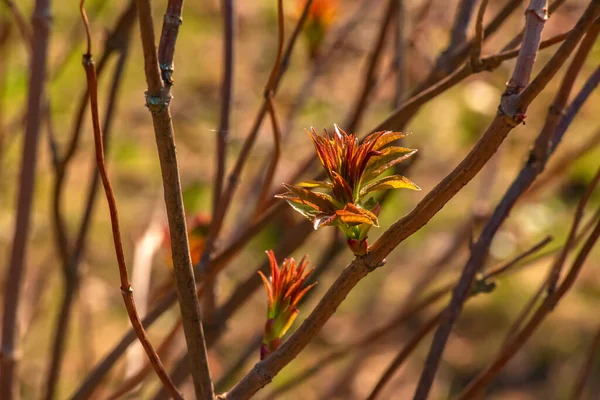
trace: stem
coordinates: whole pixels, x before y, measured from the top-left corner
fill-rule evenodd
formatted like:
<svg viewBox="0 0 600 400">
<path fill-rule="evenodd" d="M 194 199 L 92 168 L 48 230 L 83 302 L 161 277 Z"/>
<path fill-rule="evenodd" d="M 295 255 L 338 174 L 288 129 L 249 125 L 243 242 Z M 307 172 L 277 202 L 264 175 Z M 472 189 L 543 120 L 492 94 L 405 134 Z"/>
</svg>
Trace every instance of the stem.
<svg viewBox="0 0 600 400">
<path fill-rule="evenodd" d="M 183 324 L 196 396 L 202 400 L 214 398 L 214 392 L 209 368 L 199 303 L 190 253 L 177 158 L 175 148 L 174 133 L 169 106 L 171 98 L 170 89 L 172 82 L 172 63 L 179 18 L 173 23 L 177 14 L 180 18 L 183 1 L 169 1 L 167 12 L 168 18 L 171 22 L 170 29 L 174 29 L 167 34 L 163 33 L 159 50 L 161 57 L 157 58 L 154 35 L 153 20 L 149 0 L 137 0 L 138 11 L 144 56 L 145 73 L 148 89 L 146 93 L 147 105 L 151 113 L 162 173 L 164 193 L 171 240 L 171 246 L 176 286 Z M 165 25 L 169 21 L 165 17 Z M 162 75 L 159 69 L 159 61 Z"/>
<path fill-rule="evenodd" d="M 52 350 L 52 356 L 49 363 L 46 385 L 46 399 L 54 399 L 56 386 L 60 379 L 61 367 L 64 355 L 64 345 L 67 338 L 71 310 L 79 288 L 79 266 L 90 228 L 91 220 L 96 201 L 96 195 L 99 188 L 99 175 L 97 169 L 94 169 L 90 181 L 86 203 L 79 230 L 71 253 L 65 255 L 66 259 L 62 260 L 65 289 L 60 312 L 57 319 Z M 126 34 L 113 76 L 109 95 L 107 101 L 107 106 L 105 118 L 103 122 L 103 139 L 106 150 L 110 136 L 117 100 L 118 93 L 122 80 L 127 54 L 128 38 L 135 19 L 135 7 L 129 7 L 121 17 L 128 20 L 127 29 L 120 31 L 114 30 L 113 34 Z M 60 202 L 67 164 L 71 158 L 66 158 L 59 161 L 55 183 L 53 205 L 53 214 L 57 240 L 59 249 L 64 247 L 68 253 L 66 231 L 60 209 Z M 81 120 L 75 124 L 77 130 L 72 137 L 78 137 L 82 126 Z M 103 54 L 102 59 L 108 59 L 108 54 L 113 50 L 108 50 Z M 76 118 L 83 118 L 83 113 L 78 113 Z M 87 101 L 81 103 L 86 106 Z"/>
<path fill-rule="evenodd" d="M 29 235 L 31 210 L 33 203 L 39 132 L 41 123 L 42 109 L 42 99 L 44 95 L 44 85 L 46 78 L 46 68 L 48 48 L 50 36 L 51 11 L 50 0 L 36 0 L 33 16 L 33 43 L 30 70 L 27 112 L 27 121 L 24 140 L 22 161 L 13 241 L 5 284 L 4 297 L 4 312 L 2 326 L 2 356 L 0 360 L 0 398 L 10 399 L 18 393 L 17 386 L 17 378 L 15 372 L 19 350 L 18 318 L 21 288 L 26 265 L 25 261 L 27 240 Z"/>
</svg>

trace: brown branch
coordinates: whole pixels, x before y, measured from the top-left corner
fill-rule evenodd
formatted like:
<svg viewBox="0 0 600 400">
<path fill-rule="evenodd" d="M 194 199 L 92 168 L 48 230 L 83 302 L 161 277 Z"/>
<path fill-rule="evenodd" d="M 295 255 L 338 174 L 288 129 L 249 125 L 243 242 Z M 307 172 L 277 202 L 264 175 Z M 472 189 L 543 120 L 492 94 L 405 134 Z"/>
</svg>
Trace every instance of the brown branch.
<svg viewBox="0 0 600 400">
<path fill-rule="evenodd" d="M 478 11 L 475 26 L 475 35 L 473 40 L 473 44 L 470 51 L 470 62 L 476 66 L 480 63 L 482 47 L 482 44 L 484 36 L 483 25 L 483 20 L 485 12 L 488 2 L 488 0 L 482 0 Z"/>
<path fill-rule="evenodd" d="M 402 305 L 394 317 L 388 322 L 379 328 L 372 331 L 356 341 L 337 350 L 318 360 L 304 371 L 290 378 L 288 382 L 277 387 L 268 397 L 272 399 L 286 392 L 315 375 L 327 366 L 341 359 L 357 349 L 363 349 L 378 342 L 380 339 L 407 320 L 421 312 L 450 293 L 456 282 L 451 282 L 436 290 L 424 298 L 413 304 Z M 553 238 L 547 237 L 522 253 L 510 260 L 493 267 L 486 273 L 480 277 L 481 282 L 486 282 L 498 276 L 512 271 L 513 268 L 526 258 L 535 253 L 547 245 Z M 430 265 L 435 267 L 443 259 L 441 255 L 441 257 Z M 413 297 L 409 294 L 406 299 L 410 301 Z"/>
<path fill-rule="evenodd" d="M 404 95 L 406 83 L 405 70 L 405 60 L 404 56 L 406 51 L 404 29 L 405 31 L 405 9 L 404 0 L 397 0 L 396 11 L 396 17 L 395 21 L 396 23 L 394 37 L 394 69 L 396 78 L 396 82 L 392 107 L 394 108 L 398 107 Z"/>
<path fill-rule="evenodd" d="M 584 244 L 572 265 L 566 277 L 554 293 L 546 298 L 525 326 L 507 345 L 499 356 L 482 372 L 474 379 L 456 399 L 459 400 L 467 400 L 480 393 L 491 381 L 499 372 L 503 367 L 527 341 L 546 317 L 555 307 L 562 297 L 570 290 L 590 252 L 596 243 L 600 234 L 600 219 L 594 229 Z"/>
<path fill-rule="evenodd" d="M 414 399 L 425 399 L 433 383 L 434 377 L 449 336 L 453 326 L 462 311 L 462 307 L 477 272 L 483 264 L 494 236 L 520 197 L 530 186 L 538 175 L 542 172 L 547 159 L 551 155 L 545 152 L 541 159 L 536 158 L 538 146 L 540 142 L 536 141 L 536 145 L 530 152 L 530 158 L 504 195 L 484 229 L 477 242 L 471 249 L 471 256 L 465 266 L 458 285 L 455 289 L 443 322 L 437 330 L 432 343 L 416 394 Z M 513 75 L 507 86 L 507 94 L 518 92 L 529 79 L 522 74 L 530 75 L 533 65 L 530 61 L 535 59 L 535 54 L 529 54 L 526 49 L 536 54 L 538 46 L 532 44 L 525 46 L 525 40 L 539 40 L 542 25 L 544 20 L 538 16 L 538 10 L 544 10 L 544 4 L 531 2 L 527 16 L 528 26 L 533 23 L 535 33 L 525 33 L 522 49 L 526 52 L 520 53 L 519 60 L 524 55 L 525 61 L 517 62 Z M 545 128 L 553 130 L 556 126 L 556 122 Z M 545 135 L 547 130 L 543 129 L 538 137 Z M 504 104 L 514 100 L 509 98 Z M 568 77 L 564 82 L 568 85 Z M 575 75 L 580 70 L 576 69 Z M 517 103 L 519 98 L 517 94 Z"/>
<path fill-rule="evenodd" d="M 344 128 L 349 132 L 353 132 L 357 131 L 365 111 L 368 101 L 377 81 L 376 77 L 376 73 L 383 51 L 388 29 L 392 23 L 398 5 L 397 0 L 389 0 L 388 4 L 385 9 L 383 14 L 382 21 L 379 26 L 379 30 L 373 43 L 373 48 L 371 52 L 362 82 L 362 86 L 355 101 L 350 113 L 345 119 Z"/>
<path fill-rule="evenodd" d="M 51 0 L 36 0 L 33 15 L 33 33 L 27 109 L 27 119 L 22 154 L 22 160 L 14 231 L 9 263 L 7 268 L 4 293 L 4 309 L 2 325 L 2 353 L 0 359 L 0 398 L 11 399 L 18 393 L 16 372 L 19 350 L 19 339 L 18 320 L 22 282 L 26 267 L 26 247 L 30 229 L 31 211 L 33 203 L 39 134 L 42 116 L 42 101 L 44 94 L 48 48 L 50 36 L 51 10 Z"/>
<path fill-rule="evenodd" d="M 431 81 L 429 85 L 419 85 L 418 91 L 421 91 L 431 84 L 435 83 L 435 80 L 440 79 L 449 74 L 461 61 L 452 57 L 453 52 L 466 42 L 466 36 L 472 13 L 478 0 L 460 0 L 455 15 L 448 45 L 440 54 L 435 63 L 433 70 L 430 74 L 430 77 L 426 78 L 425 82 Z M 436 75 L 439 78 L 435 79 Z"/>
<path fill-rule="evenodd" d="M 596 333 L 588 350 L 587 351 L 587 356 L 585 359 L 585 361 L 581 367 L 575 383 L 574 385 L 573 392 L 570 398 L 572 400 L 579 400 L 583 394 L 585 387 L 586 382 L 591 374 L 592 369 L 596 358 L 598 349 L 600 349 L 600 326 L 596 331 Z"/>
<path fill-rule="evenodd" d="M 216 341 L 222 332 L 227 322 L 231 317 L 242 305 L 246 304 L 249 297 L 262 284 L 259 276 L 256 271 L 268 272 L 269 266 L 269 262 L 265 261 L 244 281 L 236 286 L 232 291 L 230 296 L 215 314 L 219 317 L 218 323 L 211 327 L 210 331 L 207 330 L 207 346 L 212 346 Z M 314 231 L 312 225 L 307 221 L 302 221 L 293 228 L 288 230 L 274 251 L 277 258 L 281 259 L 290 254 L 303 244 L 309 235 Z M 182 382 L 189 373 L 183 357 L 176 365 L 172 372 L 172 375 L 175 382 Z M 156 399 L 164 399 L 165 391 L 161 390 L 162 391 L 152 398 Z"/>
<path fill-rule="evenodd" d="M 600 18 L 590 29 L 582 41 L 577 52 L 566 73 L 560 88 L 550 108 L 542 133 L 537 137 L 532 155 L 537 159 L 543 159 L 548 151 L 550 146 L 552 152 L 555 149 L 558 143 L 550 143 L 556 127 L 558 124 L 564 108 L 567 102 L 576 78 L 584 63 L 600 32 Z M 552 267 L 548 281 L 548 291 L 552 292 L 555 288 L 568 253 L 573 242 L 584 211 L 582 207 L 578 207 L 575 214 L 575 218 L 567 239 L 565 246 Z M 585 194 L 590 197 L 591 192 Z"/>
<path fill-rule="evenodd" d="M 585 141 L 573 148 L 568 150 L 562 154 L 555 157 L 552 163 L 549 164 L 544 172 L 534 183 L 525 196 L 528 198 L 537 196 L 538 192 L 548 186 L 551 182 L 560 177 L 563 176 L 569 165 L 594 150 L 600 145 L 600 129 L 594 133 Z"/>
<path fill-rule="evenodd" d="M 507 51 L 513 49 L 521 43 L 522 41 L 525 30 L 523 29 L 508 42 L 502 49 L 502 51 Z M 566 0 L 555 0 L 549 5 L 547 13 L 549 17 L 563 4 L 564 4 Z"/>
<path fill-rule="evenodd" d="M 284 25 L 284 17 L 283 0 L 278 0 L 277 12 L 278 16 L 278 46 L 275 64 L 273 66 L 264 94 L 267 107 L 267 111 L 270 117 L 272 127 L 274 147 L 272 159 L 267 169 L 263 183 L 257 199 L 254 215 L 259 215 L 259 211 L 265 206 L 265 201 L 270 189 L 281 153 L 281 132 L 273 100 L 276 82 L 276 78 L 279 74 L 280 65 L 282 59 L 285 34 Z"/>
<path fill-rule="evenodd" d="M 67 167 L 72 159 L 74 151 L 71 155 L 57 161 L 55 168 L 56 175 L 53 200 L 53 218 L 59 251 L 66 258 L 62 260 L 65 288 L 60 311 L 55 324 L 54 339 L 52 346 L 52 355 L 49 361 L 48 374 L 46 382 L 46 398 L 50 399 L 54 397 L 56 385 L 60 378 L 61 366 L 64 354 L 64 344 L 66 340 L 72 306 L 77 294 L 80 279 L 79 272 L 79 264 L 85 247 L 99 188 L 99 175 L 97 169 L 93 170 L 89 185 L 87 198 L 80 226 L 71 251 L 68 250 L 65 224 L 60 207 L 66 174 Z M 117 102 L 118 91 L 121 85 L 125 65 L 127 58 L 128 37 L 135 20 L 135 9 L 133 1 L 130 6 L 123 14 L 120 21 L 125 19 L 125 25 L 116 24 L 126 29 L 115 29 L 106 41 L 114 40 L 116 34 L 126 36 L 117 41 L 123 45 L 119 50 L 120 54 L 113 75 L 108 98 L 105 117 L 103 123 L 103 139 L 106 152 L 109 140 Z M 82 110 L 76 114 L 75 128 L 71 137 L 78 141 L 82 125 L 84 114 Z M 114 50 L 107 50 L 101 57 L 106 60 Z M 80 101 L 83 110 L 87 104 L 87 88 L 84 100 Z"/>
<path fill-rule="evenodd" d="M 234 55 L 233 49 L 234 45 L 234 27 L 235 9 L 233 0 L 222 0 L 223 27 L 223 66 L 221 92 L 220 119 L 217 134 L 217 166 L 214 181 L 214 185 L 212 218 L 216 218 L 216 212 L 222 192 L 226 166 L 227 144 L 230 126 L 231 107 L 233 87 Z"/>
<path fill-rule="evenodd" d="M 88 40 L 87 52 L 83 56 L 82 61 L 86 74 L 88 87 L 89 101 L 92 119 L 97 167 L 99 171 L 105 191 L 111 219 L 114 246 L 118 264 L 122 296 L 131 322 L 143 347 L 152 365 L 161 381 L 175 399 L 184 398 L 177 390 L 166 373 L 159 358 L 148 339 L 137 312 L 133 295 L 133 290 L 129 281 L 127 269 L 121 237 L 116 201 L 110 180 L 107 173 L 104 156 L 102 133 L 99 120 L 97 90 L 97 77 L 91 53 L 91 40 Z M 84 0 L 81 0 L 80 9 L 84 24 L 88 25 L 84 7 Z M 89 34 L 89 26 L 85 29 Z"/>
<path fill-rule="evenodd" d="M 430 318 L 411 338 L 407 344 L 402 349 L 394 358 L 388 366 L 367 398 L 367 400 L 375 400 L 378 396 L 383 388 L 393 376 L 396 371 L 417 346 L 423 338 L 433 330 L 439 323 L 442 319 L 443 315 L 443 311 L 437 313 L 434 317 Z"/>
<path fill-rule="evenodd" d="M 103 378 L 120 358 L 125 352 L 129 345 L 136 340 L 135 332 L 131 329 L 123 336 L 119 342 L 104 358 L 88 376 L 72 396 L 73 400 L 87 399 L 91 396 Z M 212 267 L 211 274 L 218 274 L 252 238 L 259 232 L 279 213 L 287 207 L 286 203 L 281 202 L 264 213 L 262 217 L 254 223 L 241 235 L 232 243 L 215 256 L 211 262 Z M 172 283 L 169 282 L 166 293 L 142 321 L 145 328 L 150 326 L 178 300 L 175 291 L 171 289 Z M 159 288 L 156 292 L 165 292 L 164 288 Z M 195 275 L 199 277 L 204 275 L 199 272 Z M 299 236 L 303 233 L 298 232 Z"/>
<path fill-rule="evenodd" d="M 199 269 L 205 271 L 211 270 L 210 255 L 213 250 L 214 244 L 218 237 L 222 227 L 231 202 L 237 189 L 239 178 L 254 144 L 264 118 L 268 110 L 267 98 L 265 96 L 248 135 L 245 140 L 232 171 L 228 178 L 227 184 L 220 198 L 221 200 L 214 212 L 204 252 L 201 258 Z M 301 17 L 298 21 L 285 49 L 281 55 L 278 50 L 278 56 L 265 87 L 265 93 L 271 92 L 275 96 L 279 84 L 283 75 L 286 70 L 297 39 L 303 27 L 308 15 L 308 11 L 312 3 L 312 0 L 307 0 Z"/>
<path fill-rule="evenodd" d="M 115 400 L 134 390 L 139 385 L 152 369 L 151 363 L 146 363 L 134 374 L 130 376 L 116 389 L 110 395 L 105 398 L 108 400 Z M 181 319 L 178 319 L 174 326 L 165 337 L 159 346 L 157 352 L 164 357 L 166 355 L 182 325 Z"/>
<path fill-rule="evenodd" d="M 271 380 L 273 376 L 293 359 L 312 339 L 331 316 L 350 290 L 366 275 L 381 265 L 385 257 L 401 242 L 424 225 L 469 181 L 473 178 L 494 153 L 509 132 L 521 122 L 520 116 L 504 109 L 502 113 L 496 116 L 487 130 L 472 150 L 455 170 L 445 178 L 404 218 L 392 225 L 372 246 L 369 254 L 354 261 L 346 268 L 324 296 L 313 312 L 290 338 L 275 352 L 255 366 L 252 371 L 234 387 L 227 397 L 231 399 L 247 399 Z M 598 10 L 593 6 L 584 15 L 562 45 L 558 52 L 570 52 L 594 19 L 590 20 Z M 562 63 L 555 62 L 554 68 L 558 69 Z"/>
<path fill-rule="evenodd" d="M 164 34 L 161 38 L 161 44 L 159 50 L 160 60 L 157 56 L 154 36 L 153 19 L 149 0 L 137 0 L 137 4 L 144 57 L 145 72 L 148 89 L 146 93 L 147 105 L 152 117 L 162 173 L 164 193 L 171 240 L 171 248 L 176 286 L 187 346 L 196 396 L 202 400 L 214 398 L 214 392 L 209 368 L 199 303 L 190 253 L 177 158 L 175 148 L 174 133 L 169 106 L 171 98 L 170 92 L 173 55 L 178 28 L 170 34 Z M 170 21 L 176 12 L 181 13 L 183 1 L 170 1 L 167 10 Z M 159 61 L 162 68 L 162 80 L 159 68 Z M 163 78 L 166 84 L 163 88 Z"/>
<path fill-rule="evenodd" d="M 21 35 L 26 44 L 33 49 L 34 42 L 33 41 L 33 35 L 31 31 L 30 27 L 22 13 L 15 2 L 11 0 L 4 0 L 5 5 L 8 7 L 13 17 Z"/>
</svg>

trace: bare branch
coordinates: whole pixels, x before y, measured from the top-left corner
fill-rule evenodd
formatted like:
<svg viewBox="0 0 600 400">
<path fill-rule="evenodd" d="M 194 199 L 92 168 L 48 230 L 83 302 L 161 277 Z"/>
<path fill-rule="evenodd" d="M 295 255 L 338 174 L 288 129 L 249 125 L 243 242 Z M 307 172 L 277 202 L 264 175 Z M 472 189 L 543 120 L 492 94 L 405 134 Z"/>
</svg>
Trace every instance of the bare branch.
<svg viewBox="0 0 600 400">
<path fill-rule="evenodd" d="M 199 303 L 190 253 L 177 157 L 175 149 L 174 133 L 169 106 L 171 98 L 170 89 L 172 82 L 172 64 L 178 29 L 180 23 L 183 0 L 169 0 L 159 52 L 159 59 L 155 46 L 152 12 L 149 0 L 137 0 L 137 4 L 143 48 L 146 80 L 148 87 L 146 94 L 146 104 L 152 116 L 156 141 L 159 154 L 171 241 L 171 246 L 176 286 L 187 346 L 196 395 L 200 399 L 205 400 L 214 398 L 214 391 L 209 368 Z"/>
<path fill-rule="evenodd" d="M 5 281 L 4 300 L 4 311 L 2 325 L 2 353 L 0 359 L 0 398 L 11 399 L 18 393 L 16 372 L 15 372 L 19 350 L 19 332 L 17 326 L 20 302 L 20 296 L 26 265 L 25 256 L 30 227 L 32 203 L 33 203 L 39 134 L 42 116 L 42 100 L 44 96 L 44 87 L 46 79 L 46 70 L 51 18 L 51 0 L 36 0 L 33 15 L 33 39 L 27 110 L 27 120 L 22 153 L 22 160 L 14 231 L 10 258 Z"/>
</svg>

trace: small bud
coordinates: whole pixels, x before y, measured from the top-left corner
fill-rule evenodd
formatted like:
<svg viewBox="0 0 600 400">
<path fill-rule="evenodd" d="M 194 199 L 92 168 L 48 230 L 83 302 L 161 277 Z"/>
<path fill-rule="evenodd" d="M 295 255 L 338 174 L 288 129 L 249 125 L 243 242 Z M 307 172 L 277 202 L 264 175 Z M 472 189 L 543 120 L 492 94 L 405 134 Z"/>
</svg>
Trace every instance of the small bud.
<svg viewBox="0 0 600 400">
<path fill-rule="evenodd" d="M 278 348 L 282 339 L 293 323 L 299 313 L 297 305 L 301 298 L 317 283 L 305 286 L 306 280 L 312 269 L 306 270 L 308 263 L 304 257 L 298 265 L 293 258 L 285 259 L 280 269 L 272 250 L 267 252 L 270 261 L 271 275 L 268 280 L 262 272 L 258 271 L 267 292 L 268 300 L 267 319 L 260 353 L 262 360 Z"/>
</svg>

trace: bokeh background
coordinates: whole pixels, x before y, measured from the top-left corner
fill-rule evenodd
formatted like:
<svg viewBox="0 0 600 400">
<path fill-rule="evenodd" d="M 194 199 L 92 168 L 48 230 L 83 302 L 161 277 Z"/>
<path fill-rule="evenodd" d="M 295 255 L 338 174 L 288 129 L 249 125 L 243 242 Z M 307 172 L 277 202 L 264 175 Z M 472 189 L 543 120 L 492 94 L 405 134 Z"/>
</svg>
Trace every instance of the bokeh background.
<svg viewBox="0 0 600 400">
<path fill-rule="evenodd" d="M 600 93 L 594 93 L 582 109 L 541 179 L 545 183 L 524 197 L 495 238 L 487 265 L 491 266 L 514 257 L 550 234 L 555 239 L 533 260 L 498 280 L 494 292 L 470 299 L 450 339 L 431 398 L 446 399 L 459 391 L 498 351 L 511 324 L 541 284 L 557 250 L 566 237 L 575 206 L 600 163 L 599 128 Z M 260 399 L 330 352 L 356 340 L 394 317 L 423 273 L 433 265 L 444 269 L 415 298 L 455 280 L 468 255 L 468 232 L 463 228 L 470 219 L 492 209 L 524 162 L 530 145 L 539 131 L 560 80 L 556 78 L 529 109 L 526 123 L 513 131 L 488 166 L 424 227 L 391 254 L 386 265 L 360 282 L 312 344 L 267 387 L 256 396 Z M 385 9 L 385 1 L 337 0 L 325 31 L 322 51 L 330 52 L 331 61 L 316 76 L 306 36 L 301 36 L 274 102 L 283 126 L 284 146 L 274 182 L 283 183 L 313 150 L 303 128 L 331 128 L 334 123 L 344 124 L 362 85 L 367 60 Z M 176 51 L 172 111 L 187 214 L 210 214 L 222 73 L 222 20 L 219 1 L 186 2 Z M 166 218 L 163 210 L 161 176 L 150 116 L 144 105 L 145 78 L 137 22 L 132 37 L 107 157 L 119 208 L 126 253 L 131 266 L 142 237 L 153 227 L 156 251 L 150 264 L 143 266 L 148 295 L 138 301 L 152 305 L 171 273 L 168 257 L 161 243 Z M 381 212 L 381 228 L 371 230 L 371 241 L 413 207 L 434 185 L 457 165 L 491 121 L 515 62 L 505 62 L 495 71 L 476 74 L 424 106 L 409 124 L 406 146 L 419 149 L 419 157 L 407 175 L 424 190 L 392 193 Z M 600 322 L 600 251 L 589 257 L 576 286 L 492 384 L 485 399 L 567 399 Z M 55 324 L 64 286 L 55 244 L 52 214 L 53 171 L 46 124 L 41 133 L 32 230 L 29 240 L 21 317 L 22 332 L 21 389 L 24 399 L 39 398 L 43 390 Z M 121 297 L 106 202 L 100 191 L 83 260 L 80 294 L 74 310 L 57 398 L 67 398 L 101 357 L 114 346 L 130 324 Z M 6 4 L 0 4 L 0 275 L 4 281 L 14 225 L 23 131 L 22 122 L 27 96 L 29 55 Z M 258 110 L 277 49 L 276 1 L 236 1 L 234 91 L 227 163 L 229 172 Z M 359 347 L 279 399 L 365 398 L 395 353 L 428 317 L 441 308 L 441 302 L 410 318 L 371 345 Z M 76 105 L 86 86 L 81 60 L 85 38 L 76 3 L 55 1 L 49 57 L 49 92 L 52 126 L 61 153 L 71 133 Z M 457 1 L 432 1 L 429 10 L 421 15 L 425 1 L 405 1 L 405 44 L 403 77 L 407 93 L 425 78 L 447 43 Z M 267 299 L 261 287 L 229 320 L 226 331 L 209 353 L 213 376 L 218 381 L 262 331 Z M 220 304 L 267 259 L 263 251 L 274 248 L 299 217 L 292 213 L 261 232 L 228 266 L 217 281 L 217 300 Z M 257 181 L 274 146 L 269 120 L 264 121 L 219 242 L 222 247 L 241 230 L 252 210 Z M 94 163 L 92 129 L 86 117 L 78 151 L 69 167 L 62 207 L 71 239 L 79 224 Z M 393 40 L 386 41 L 377 86 L 358 131 L 365 134 L 391 113 L 395 87 Z M 400 400 L 411 397 L 431 341 L 429 335 L 416 349 L 380 397 Z M 87 5 L 96 57 L 127 2 L 88 0 Z M 567 31 L 580 15 L 587 1 L 567 0 L 546 23 L 544 38 Z M 301 311 L 298 321 L 303 319 L 353 255 L 345 249 L 331 263 Z M 484 45 L 483 55 L 495 53 L 523 27 L 524 3 Z M 335 233 L 332 227 L 314 232 L 292 256 L 299 258 L 305 254 L 316 264 Z M 99 398 L 109 394 L 138 363 L 133 356 L 121 360 L 103 383 Z M 175 323 L 179 311 L 172 309 L 148 333 L 157 344 Z M 595 359 L 587 394 L 589 399 L 600 398 L 600 353 Z M 285 1 L 287 35 L 294 28 L 303 1 Z M 151 398 L 159 383 L 152 373 L 129 398 Z M 112 57 L 100 82 L 101 113 L 105 112 L 110 72 L 117 60 Z M 597 43 L 575 87 L 600 63 L 600 47 Z M 186 346 L 180 334 L 164 359 L 168 368 Z M 166 2 L 153 1 L 156 28 L 159 33 Z M 329 46 L 344 25 L 354 18 L 355 24 L 332 50 Z M 556 49 L 552 47 L 540 52 L 535 72 Z M 258 360 L 259 347 L 241 367 L 242 374 Z M 484 22 L 506 2 L 491 1 Z M 33 1 L 18 2 L 24 15 L 31 15 Z M 597 192 L 589 206 L 590 216 L 600 200 Z M 565 167 L 553 167 L 562 159 L 575 159 Z M 445 260 L 437 260 L 450 248 L 454 249 Z M 191 396 L 190 381 L 183 388 Z"/>
</svg>

